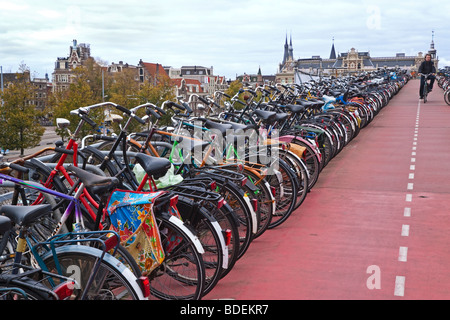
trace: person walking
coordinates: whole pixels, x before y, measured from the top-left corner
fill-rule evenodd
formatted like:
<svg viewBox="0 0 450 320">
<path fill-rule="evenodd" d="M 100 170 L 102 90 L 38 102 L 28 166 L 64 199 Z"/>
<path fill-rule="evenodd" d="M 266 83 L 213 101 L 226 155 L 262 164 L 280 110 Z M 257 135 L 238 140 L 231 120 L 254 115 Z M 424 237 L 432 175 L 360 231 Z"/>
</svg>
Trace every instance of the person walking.
<svg viewBox="0 0 450 320">
<path fill-rule="evenodd" d="M 420 81 L 420 89 L 419 93 L 420 99 L 423 99 L 423 90 L 426 79 L 430 79 L 430 83 L 429 87 L 428 92 L 431 92 L 432 90 L 435 79 L 436 67 L 435 69 L 434 63 L 431 58 L 432 58 L 430 53 L 429 55 L 429 53 L 425 55 L 425 59 L 420 65 L 418 70 L 418 74 L 421 76 Z"/>
</svg>

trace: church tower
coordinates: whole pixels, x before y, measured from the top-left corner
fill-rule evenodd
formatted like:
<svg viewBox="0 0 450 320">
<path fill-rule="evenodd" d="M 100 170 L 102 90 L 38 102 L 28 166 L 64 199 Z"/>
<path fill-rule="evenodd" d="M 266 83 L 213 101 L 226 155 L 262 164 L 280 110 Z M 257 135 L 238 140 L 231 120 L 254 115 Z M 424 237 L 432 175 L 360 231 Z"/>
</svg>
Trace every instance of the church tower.
<svg viewBox="0 0 450 320">
<path fill-rule="evenodd" d="M 431 56 L 433 62 L 437 70 L 438 68 L 438 61 L 437 52 L 435 48 L 434 39 L 434 31 L 432 31 L 432 40 L 430 46 L 430 48 L 428 52 Z"/>
<path fill-rule="evenodd" d="M 282 62 L 280 64 L 280 71 L 289 66 L 294 62 L 293 50 L 292 39 L 292 34 L 290 37 L 290 42 L 288 43 L 287 33 L 286 36 L 284 48 L 284 53 Z"/>
<path fill-rule="evenodd" d="M 434 44 L 434 31 L 432 31 L 432 39 L 428 53 L 430 53 L 433 60 L 437 59 L 436 58 L 436 50 Z"/>
<path fill-rule="evenodd" d="M 289 58 L 290 60 L 294 60 L 293 53 L 292 37 L 292 35 L 290 35 L 289 53 Z"/>
<path fill-rule="evenodd" d="M 334 60 L 336 59 L 336 55 L 334 43 L 334 36 L 333 39 L 332 46 L 330 56 L 329 60 L 330 59 L 334 59 Z"/>
<path fill-rule="evenodd" d="M 295 78 L 294 69 L 296 65 L 296 61 L 294 59 L 293 53 L 292 34 L 290 38 L 290 42 L 288 43 L 287 33 L 286 36 L 284 50 L 283 61 L 279 64 L 279 68 L 275 78 L 275 81 L 278 83 L 288 84 L 289 83 L 294 83 Z"/>
</svg>

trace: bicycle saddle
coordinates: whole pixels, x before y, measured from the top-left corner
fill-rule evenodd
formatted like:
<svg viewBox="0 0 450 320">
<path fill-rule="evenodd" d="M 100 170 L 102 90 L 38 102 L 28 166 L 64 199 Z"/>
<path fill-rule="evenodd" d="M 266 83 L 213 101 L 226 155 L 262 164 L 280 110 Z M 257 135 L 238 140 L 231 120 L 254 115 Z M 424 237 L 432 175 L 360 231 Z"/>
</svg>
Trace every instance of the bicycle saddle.
<svg viewBox="0 0 450 320">
<path fill-rule="evenodd" d="M 222 136 L 225 136 L 227 131 L 227 130 L 232 129 L 232 126 L 229 124 L 219 123 L 214 121 L 208 120 L 207 119 L 204 123 L 206 128 L 211 129 L 219 130 L 221 132 Z"/>
<path fill-rule="evenodd" d="M 277 113 L 275 116 L 275 120 L 279 122 L 282 121 L 286 120 L 288 118 L 289 114 L 285 113 Z"/>
<path fill-rule="evenodd" d="M 108 177 L 97 175 L 72 165 L 68 165 L 67 169 L 75 173 L 75 174 L 83 183 L 90 193 L 101 195 L 113 191 L 115 187 L 119 186 L 119 179 L 115 177 Z"/>
<path fill-rule="evenodd" d="M 44 215 L 50 213 L 52 210 L 52 206 L 49 204 L 42 204 L 40 205 L 27 206 L 5 205 L 1 206 L 0 210 L 0 214 L 7 217 L 16 224 L 20 226 L 28 226 Z M 1 218 L 5 217 L 0 217 Z"/>
<path fill-rule="evenodd" d="M 235 131 L 245 131 L 251 129 L 257 130 L 256 129 L 259 127 L 255 124 L 248 124 L 248 125 L 237 123 L 229 123 Z"/>
<path fill-rule="evenodd" d="M 306 108 L 312 108 L 315 104 L 315 103 L 310 101 L 299 99 L 298 99 L 295 101 Z"/>
<path fill-rule="evenodd" d="M 11 221 L 8 217 L 4 216 L 0 216 L 0 234 L 2 234 L 2 235 L 7 232 L 7 231 L 11 229 L 12 223 L 11 225 Z"/>
<path fill-rule="evenodd" d="M 267 123 L 271 123 L 275 121 L 276 116 L 276 112 L 270 111 L 260 110 L 258 109 L 253 112 L 264 122 Z"/>
<path fill-rule="evenodd" d="M 157 179 L 165 175 L 170 168 L 172 163 L 168 159 L 150 156 L 146 154 L 142 153 L 136 153 L 135 158 L 149 176 L 153 176 L 154 179 Z"/>
<path fill-rule="evenodd" d="M 295 105 L 290 104 L 286 105 L 287 106 L 285 107 L 293 113 L 300 113 L 304 111 L 305 109 L 306 108 L 302 105 Z"/>
</svg>

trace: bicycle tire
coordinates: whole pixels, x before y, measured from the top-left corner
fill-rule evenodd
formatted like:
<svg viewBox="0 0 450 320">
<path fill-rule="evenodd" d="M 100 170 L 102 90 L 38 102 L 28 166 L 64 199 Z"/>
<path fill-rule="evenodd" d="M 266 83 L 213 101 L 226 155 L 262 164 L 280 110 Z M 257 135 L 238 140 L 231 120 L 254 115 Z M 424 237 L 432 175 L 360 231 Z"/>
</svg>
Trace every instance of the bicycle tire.
<svg viewBox="0 0 450 320">
<path fill-rule="evenodd" d="M 297 144 L 306 148 L 303 158 L 308 169 L 309 173 L 308 190 L 312 189 L 312 188 L 318 180 L 319 175 L 322 167 L 321 163 L 317 154 L 317 151 L 312 148 L 311 145 L 299 139 L 296 138 L 291 141 L 291 143 Z"/>
<path fill-rule="evenodd" d="M 155 214 L 160 232 L 162 244 L 165 252 L 165 258 L 161 265 L 156 268 L 149 276 L 151 292 L 152 297 L 163 300 L 198 300 L 202 298 L 205 279 L 205 273 L 203 260 L 198 246 L 193 242 L 194 236 L 179 219 L 166 213 L 161 214 Z M 179 239 L 179 243 L 172 248 L 172 239 Z"/>
<path fill-rule="evenodd" d="M 232 208 L 225 202 L 219 210 L 216 206 L 212 206 L 206 203 L 205 207 L 209 212 L 211 216 L 215 219 L 221 231 L 230 231 L 230 239 L 229 244 L 226 248 L 227 254 L 227 267 L 221 269 L 220 279 L 222 278 L 231 271 L 239 257 L 240 249 L 240 235 L 238 226 L 239 222 Z"/>
<path fill-rule="evenodd" d="M 184 222 L 189 224 L 195 231 L 195 235 L 199 238 L 205 252 L 202 256 L 205 269 L 205 284 L 203 290 L 203 295 L 209 293 L 215 286 L 218 282 L 221 276 L 222 270 L 228 268 L 228 254 L 225 250 L 225 242 L 220 228 L 218 231 L 214 225 L 217 221 L 206 209 L 205 207 L 195 204 L 193 200 L 183 196 L 178 196 L 177 208 Z M 224 261 L 226 261 L 226 266 L 224 265 Z M 227 253 L 227 257 L 223 256 Z"/>
<path fill-rule="evenodd" d="M 289 165 L 293 171 L 296 176 L 297 182 L 297 196 L 295 201 L 294 210 L 298 208 L 303 202 L 308 192 L 308 171 L 306 166 L 303 160 L 296 155 L 291 152 L 285 151 L 280 151 L 281 156 Z"/>
<path fill-rule="evenodd" d="M 257 202 L 257 209 L 256 211 L 259 217 L 257 230 L 253 237 L 255 239 L 262 235 L 267 229 L 270 224 L 273 215 L 276 209 L 276 202 L 272 193 L 269 185 L 262 175 L 257 174 L 251 170 L 244 168 L 244 173 L 250 181 L 256 188 L 256 191 L 250 191 L 248 194 L 251 199 L 255 199 Z"/>
<path fill-rule="evenodd" d="M 224 198 L 227 204 L 231 209 L 230 215 L 232 215 L 237 218 L 238 222 L 237 221 L 236 227 L 238 230 L 239 246 L 239 250 L 237 259 L 240 259 L 248 249 L 253 239 L 253 235 L 256 231 L 257 217 L 251 206 L 247 196 L 242 189 L 232 182 L 227 181 L 225 182 L 218 182 L 218 191 Z M 233 233 L 234 227 L 231 229 Z"/>
<path fill-rule="evenodd" d="M 444 93 L 444 100 L 448 106 L 449 104 L 450 106 L 450 89 L 447 89 Z"/>
<path fill-rule="evenodd" d="M 427 81 L 425 78 L 425 81 L 423 89 L 423 98 L 425 104 L 427 101 L 428 90 L 427 85 Z"/>
<path fill-rule="evenodd" d="M 281 159 L 277 159 L 278 165 L 277 171 L 281 173 L 280 180 L 275 173 L 267 176 L 266 180 L 270 186 L 276 190 L 275 198 L 276 204 L 276 209 L 272 216 L 267 229 L 272 229 L 280 225 L 287 220 L 294 210 L 297 194 L 297 181 L 295 176 L 286 162 Z"/>
<path fill-rule="evenodd" d="M 256 213 L 253 211 L 249 199 L 247 202 L 248 197 L 244 192 L 242 188 L 238 187 L 234 182 L 230 181 L 223 177 L 214 176 L 210 177 L 207 172 L 199 174 L 196 178 L 209 177 L 213 179 L 216 183 L 216 187 L 215 191 L 219 193 L 224 199 L 226 203 L 224 207 L 227 224 L 223 227 L 230 228 L 232 235 L 232 239 L 239 239 L 239 248 L 237 256 L 237 260 L 240 259 L 247 250 L 253 238 L 253 234 L 256 233 L 257 220 Z M 230 271 L 225 269 L 224 275 Z M 234 259 L 229 261 L 233 265 Z"/>
</svg>

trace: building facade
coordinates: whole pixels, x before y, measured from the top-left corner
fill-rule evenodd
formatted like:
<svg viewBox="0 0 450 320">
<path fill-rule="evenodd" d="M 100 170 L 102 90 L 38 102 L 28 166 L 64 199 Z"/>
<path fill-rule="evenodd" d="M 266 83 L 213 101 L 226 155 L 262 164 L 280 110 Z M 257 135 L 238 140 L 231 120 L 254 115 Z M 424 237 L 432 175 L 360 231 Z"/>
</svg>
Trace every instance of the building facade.
<svg viewBox="0 0 450 320">
<path fill-rule="evenodd" d="M 293 59 L 292 39 L 288 45 L 286 37 L 283 60 L 279 67 L 279 71 L 276 76 L 276 83 L 294 83 L 299 77 L 299 75 L 324 76 L 337 76 L 356 74 L 373 71 L 381 69 L 387 69 L 398 68 L 406 70 L 410 72 L 417 72 L 418 68 L 425 57 L 423 51 L 414 56 L 406 56 L 405 53 L 396 53 L 395 56 L 385 57 L 372 57 L 368 51 L 360 52 L 356 49 L 352 48 L 346 52 L 336 55 L 334 38 L 329 58 L 323 58 L 319 56 L 313 56 L 310 58 Z M 434 39 L 432 39 L 428 53 L 430 53 L 437 69 L 439 61 L 434 43 Z"/>
<path fill-rule="evenodd" d="M 242 82 L 244 86 L 249 87 L 255 88 L 259 86 L 264 86 L 262 85 L 268 84 L 270 85 L 275 83 L 275 80 L 276 76 L 274 75 L 263 75 L 261 71 L 261 70 L 260 66 L 256 74 L 250 74 L 244 73 L 244 74 L 237 77 L 236 79 Z"/>
<path fill-rule="evenodd" d="M 43 111 L 46 109 L 48 102 L 48 98 L 51 92 L 52 88 L 52 83 L 50 82 L 47 73 L 44 78 L 34 78 L 32 79 L 29 70 L 22 73 L 2 73 L 1 76 L 2 90 L 6 88 L 10 85 L 16 82 L 20 81 L 24 81 L 30 85 L 33 89 L 33 95 L 28 102 L 30 104 L 35 106 L 37 110 Z M 50 121 L 47 116 L 40 119 L 42 125 L 51 125 Z"/>
<path fill-rule="evenodd" d="M 77 67 L 82 65 L 89 59 L 91 59 L 90 52 L 90 45 L 83 43 L 78 44 L 77 40 L 73 40 L 73 44 L 74 45 L 70 46 L 69 55 L 66 57 L 58 57 L 55 63 L 55 68 L 52 77 L 53 91 L 57 91 L 64 90 L 68 89 L 73 77 L 73 70 Z"/>
</svg>

